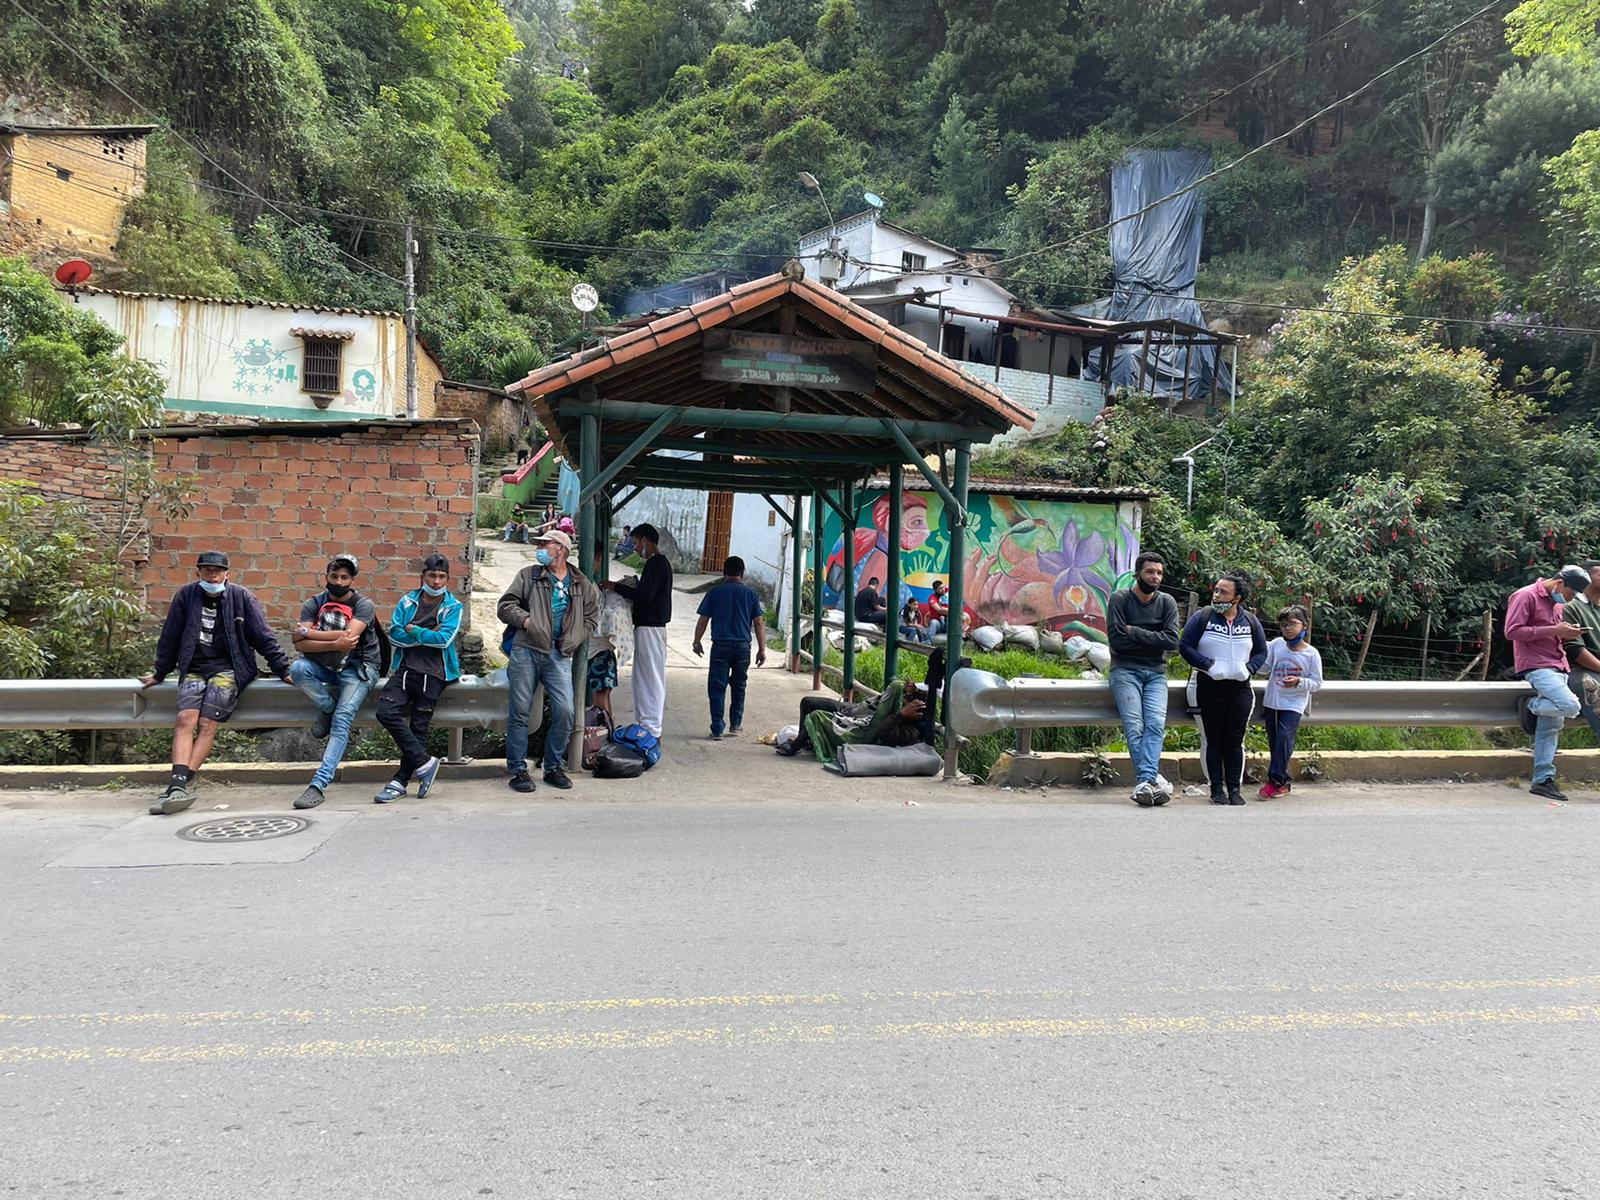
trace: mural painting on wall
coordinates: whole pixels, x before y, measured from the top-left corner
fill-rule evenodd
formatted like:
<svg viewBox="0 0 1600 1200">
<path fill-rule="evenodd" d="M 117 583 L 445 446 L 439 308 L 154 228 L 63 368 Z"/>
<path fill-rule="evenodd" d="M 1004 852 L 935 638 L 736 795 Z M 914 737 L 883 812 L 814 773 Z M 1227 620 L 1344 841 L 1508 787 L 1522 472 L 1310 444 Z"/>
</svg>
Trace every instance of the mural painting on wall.
<svg viewBox="0 0 1600 1200">
<path fill-rule="evenodd" d="M 1039 625 L 1068 634 L 1080 633 L 1103 642 L 1106 635 L 1106 605 L 1112 591 L 1131 585 L 1139 544 L 1131 507 L 1047 500 L 1029 501 L 1001 495 L 972 494 L 969 505 L 968 554 L 963 577 L 965 609 L 971 624 Z M 935 579 L 948 579 L 949 537 L 943 526 L 944 500 L 933 493 L 905 492 L 900 543 L 902 582 L 905 592 L 925 604 Z M 854 532 L 855 575 L 846 588 L 840 518 L 830 510 L 824 535 L 829 546 L 824 585 L 824 603 L 837 608 L 873 578 L 887 580 L 888 496 L 879 493 L 863 511 Z"/>
<path fill-rule="evenodd" d="M 297 379 L 296 367 L 288 350 L 276 350 L 267 339 L 248 339 L 243 349 L 235 350 L 233 360 L 236 370 L 233 386 L 234 392 L 252 397 L 270 394 L 279 383 L 292 383 Z"/>
</svg>

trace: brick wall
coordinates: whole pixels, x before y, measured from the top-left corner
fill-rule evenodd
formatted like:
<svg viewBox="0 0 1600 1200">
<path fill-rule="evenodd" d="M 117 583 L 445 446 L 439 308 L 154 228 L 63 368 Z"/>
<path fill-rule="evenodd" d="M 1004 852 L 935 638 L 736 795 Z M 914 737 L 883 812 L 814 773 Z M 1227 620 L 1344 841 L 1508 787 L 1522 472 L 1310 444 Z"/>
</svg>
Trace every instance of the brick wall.
<svg viewBox="0 0 1600 1200">
<path fill-rule="evenodd" d="M 523 423 L 523 405 L 497 390 L 446 382 L 439 384 L 435 402 L 436 416 L 470 419 L 478 425 L 484 448 L 503 452 L 515 445 Z"/>
<path fill-rule="evenodd" d="M 141 516 L 127 508 L 107 482 L 119 476 L 122 453 L 79 441 L 0 438 L 0 481 L 30 483 L 41 496 L 81 506 L 92 526 L 99 528 L 107 539 L 115 537 L 128 542 L 127 559 L 139 565 L 148 559 L 149 539 L 140 535 Z M 149 454 L 147 447 L 131 451 L 135 454 Z"/>
<path fill-rule="evenodd" d="M 193 578 L 195 557 L 204 549 L 220 549 L 232 556 L 232 577 L 260 597 L 273 627 L 284 631 L 297 615 L 301 601 L 319 587 L 327 559 L 340 549 L 361 559 L 360 585 L 386 615 L 402 592 L 417 586 L 421 556 L 435 548 L 452 561 L 452 589 L 462 596 L 470 590 L 478 440 L 471 426 L 459 420 L 415 425 L 371 425 L 352 432 L 253 432 L 157 437 L 152 450 L 159 476 L 198 475 L 191 515 L 176 523 L 154 514 L 142 580 L 150 613 L 163 613 L 174 589 Z M 0 438 L 0 478 L 37 481 L 47 494 L 106 503 L 110 476 L 104 452 L 79 441 Z"/>
<path fill-rule="evenodd" d="M 10 179 L 11 219 L 54 229 L 85 249 L 107 250 L 116 242 L 126 203 L 145 189 L 145 145 L 143 137 L 110 137 L 90 134 L 78 135 L 20 134 L 12 139 L 13 162 Z"/>
</svg>

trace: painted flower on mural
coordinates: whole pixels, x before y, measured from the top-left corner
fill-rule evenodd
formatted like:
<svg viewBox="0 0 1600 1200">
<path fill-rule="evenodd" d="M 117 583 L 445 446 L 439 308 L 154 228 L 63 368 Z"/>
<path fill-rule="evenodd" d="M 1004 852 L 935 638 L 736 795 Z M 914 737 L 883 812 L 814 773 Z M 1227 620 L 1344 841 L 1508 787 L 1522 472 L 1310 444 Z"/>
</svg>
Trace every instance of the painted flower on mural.
<svg viewBox="0 0 1600 1200">
<path fill-rule="evenodd" d="M 1107 551 L 1106 539 L 1098 532 L 1080 533 L 1077 521 L 1069 521 L 1061 533 L 1061 551 L 1042 551 L 1037 557 L 1040 570 L 1054 575 L 1053 599 L 1059 604 L 1063 602 L 1074 611 L 1087 611 L 1093 598 L 1107 594 L 1113 589 L 1097 568 Z"/>
</svg>

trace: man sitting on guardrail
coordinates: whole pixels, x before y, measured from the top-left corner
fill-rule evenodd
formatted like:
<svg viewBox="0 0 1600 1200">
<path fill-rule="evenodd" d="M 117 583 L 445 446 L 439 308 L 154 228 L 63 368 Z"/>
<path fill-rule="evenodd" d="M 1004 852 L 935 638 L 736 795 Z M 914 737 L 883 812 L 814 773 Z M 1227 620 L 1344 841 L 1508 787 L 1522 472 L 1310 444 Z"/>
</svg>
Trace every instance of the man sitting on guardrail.
<svg viewBox="0 0 1600 1200">
<path fill-rule="evenodd" d="M 154 671 L 141 681 L 145 688 L 157 686 L 176 668 L 179 680 L 170 783 L 149 810 L 152 815 L 168 815 L 188 809 L 197 798 L 190 786 L 209 754 L 220 726 L 230 718 L 243 692 L 259 673 L 256 652 L 264 655 L 273 673 L 290 684 L 290 662 L 269 626 L 262 607 L 250 591 L 228 580 L 230 562 L 227 553 L 207 550 L 197 560 L 198 579 L 180 588 L 170 604 L 157 645 Z"/>
<path fill-rule="evenodd" d="M 1567 642 L 1566 649 L 1570 669 L 1568 687 L 1580 699 L 1581 711 L 1600 745 L 1600 560 L 1589 560 L 1578 564 L 1591 578 L 1589 587 L 1564 608 L 1563 618 L 1582 629 L 1580 636 Z"/>
<path fill-rule="evenodd" d="M 401 763 L 394 777 L 374 796 L 374 803 L 389 804 L 405 796 L 411 779 L 416 778 L 419 799 L 427 797 L 441 764 L 439 758 L 428 753 L 427 739 L 434 712 L 444 688 L 461 676 L 456 639 L 464 605 L 448 591 L 449 561 L 443 554 L 429 553 L 422 564 L 421 586 L 401 598 L 391 618 L 389 632 L 393 653 L 389 680 L 378 702 L 377 720 L 392 736 L 401 753 Z"/>
<path fill-rule="evenodd" d="M 327 739 L 324 755 L 310 782 L 293 804 L 296 809 L 311 809 L 321 804 L 346 750 L 356 715 L 380 677 L 381 655 L 374 602 L 354 588 L 360 562 L 353 554 L 339 553 L 328 562 L 322 591 L 304 600 L 291 640 L 300 657 L 291 665 L 291 678 L 312 702 L 317 711 L 311 729 L 313 738 Z"/>
<path fill-rule="evenodd" d="M 1514 671 L 1532 687 L 1536 695 L 1519 700 L 1519 719 L 1524 730 L 1534 738 L 1531 794 L 1558 801 L 1569 799 L 1557 786 L 1555 760 L 1559 737 L 1564 721 L 1580 714 L 1580 702 L 1568 686 L 1567 643 L 1582 636 L 1582 627 L 1564 618 L 1564 605 L 1589 587 L 1592 579 L 1582 568 L 1568 564 L 1554 578 L 1541 579 L 1513 593 L 1508 602 L 1504 628 L 1507 639 L 1513 643 Z"/>
</svg>

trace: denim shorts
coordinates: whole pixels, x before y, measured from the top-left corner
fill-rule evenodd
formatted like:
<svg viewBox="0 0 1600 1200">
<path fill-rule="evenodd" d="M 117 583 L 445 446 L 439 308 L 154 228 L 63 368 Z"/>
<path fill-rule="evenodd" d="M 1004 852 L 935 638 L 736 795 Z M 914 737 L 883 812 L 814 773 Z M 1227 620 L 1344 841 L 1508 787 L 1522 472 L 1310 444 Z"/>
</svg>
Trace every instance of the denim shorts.
<svg viewBox="0 0 1600 1200">
<path fill-rule="evenodd" d="M 233 671 L 221 671 L 208 676 L 185 675 L 180 678 L 177 701 L 177 711 L 198 710 L 203 718 L 224 723 L 231 717 L 241 695 Z"/>
</svg>

